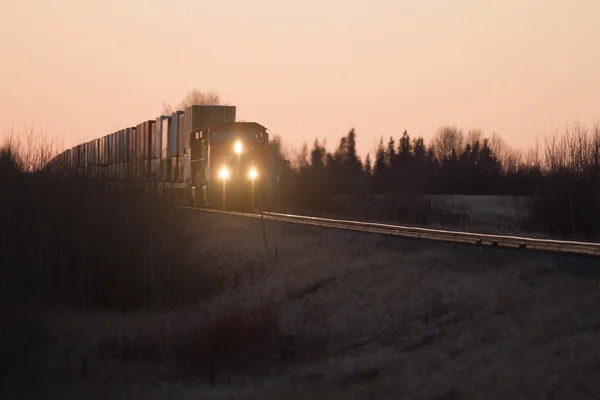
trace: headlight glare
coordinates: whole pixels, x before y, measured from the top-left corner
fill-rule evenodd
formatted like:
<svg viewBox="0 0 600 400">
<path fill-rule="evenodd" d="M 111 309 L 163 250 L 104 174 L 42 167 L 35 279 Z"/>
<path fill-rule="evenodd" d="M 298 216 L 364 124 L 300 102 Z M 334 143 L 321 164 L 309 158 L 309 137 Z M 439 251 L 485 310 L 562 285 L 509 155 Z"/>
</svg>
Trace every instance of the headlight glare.
<svg viewBox="0 0 600 400">
<path fill-rule="evenodd" d="M 253 181 L 257 176 L 258 174 L 255 168 L 251 168 L 249 172 L 249 176 Z"/>
<path fill-rule="evenodd" d="M 238 141 L 235 143 L 234 150 L 236 154 L 241 154 L 242 150 L 242 143 L 239 141 Z"/>
<path fill-rule="evenodd" d="M 223 180 L 227 179 L 229 176 L 229 171 L 227 167 L 222 167 L 219 172 L 219 177 Z"/>
</svg>

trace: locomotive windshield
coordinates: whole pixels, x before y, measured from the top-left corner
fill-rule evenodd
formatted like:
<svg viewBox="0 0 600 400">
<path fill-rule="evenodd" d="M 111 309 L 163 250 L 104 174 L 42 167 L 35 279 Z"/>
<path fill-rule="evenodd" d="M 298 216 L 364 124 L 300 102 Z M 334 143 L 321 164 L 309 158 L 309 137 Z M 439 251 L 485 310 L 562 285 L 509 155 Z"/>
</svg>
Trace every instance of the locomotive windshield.
<svg viewBox="0 0 600 400">
<path fill-rule="evenodd" d="M 239 130 L 235 131 L 231 130 L 224 131 L 213 131 L 211 135 L 211 143 L 217 143 L 232 142 L 239 139 L 249 141 L 253 141 L 260 142 L 264 141 L 264 134 L 262 131 L 246 130 Z"/>
</svg>

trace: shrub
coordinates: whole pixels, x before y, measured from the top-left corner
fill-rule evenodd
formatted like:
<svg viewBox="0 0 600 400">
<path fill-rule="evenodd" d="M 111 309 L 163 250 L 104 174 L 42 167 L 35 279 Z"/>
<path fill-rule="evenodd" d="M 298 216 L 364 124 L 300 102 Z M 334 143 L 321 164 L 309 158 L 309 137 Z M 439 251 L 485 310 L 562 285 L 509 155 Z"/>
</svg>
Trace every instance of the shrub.
<svg viewBox="0 0 600 400">
<path fill-rule="evenodd" d="M 186 270 L 184 261 L 190 242 L 179 219 L 175 218 L 167 205 L 132 190 L 121 189 L 97 182 L 56 179 L 42 172 L 24 173 L 19 167 L 16 153 L 5 146 L 0 152 L 0 174 L 3 183 L 0 198 L 0 292 L 4 301 L 20 301 L 29 304 L 58 304 L 70 307 L 112 308 L 121 310 L 152 306 L 170 306 L 187 302 L 209 294 L 211 289 L 200 271 Z"/>
</svg>

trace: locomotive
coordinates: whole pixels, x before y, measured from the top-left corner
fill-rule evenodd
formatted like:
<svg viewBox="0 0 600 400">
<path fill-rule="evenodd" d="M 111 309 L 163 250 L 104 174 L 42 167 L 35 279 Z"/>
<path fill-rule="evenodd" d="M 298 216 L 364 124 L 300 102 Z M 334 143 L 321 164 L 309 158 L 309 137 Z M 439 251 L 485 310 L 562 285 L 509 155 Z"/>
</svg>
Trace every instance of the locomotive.
<svg viewBox="0 0 600 400">
<path fill-rule="evenodd" d="M 266 185 L 268 132 L 266 127 L 256 122 L 236 121 L 236 106 L 192 105 L 180 111 L 158 117 L 73 147 L 64 151 L 52 159 L 46 166 L 46 170 L 59 177 L 88 179 L 112 182 L 133 187 L 141 187 L 164 198 L 170 203 L 223 208 L 240 206 L 253 208 L 263 206 L 265 201 Z"/>
</svg>

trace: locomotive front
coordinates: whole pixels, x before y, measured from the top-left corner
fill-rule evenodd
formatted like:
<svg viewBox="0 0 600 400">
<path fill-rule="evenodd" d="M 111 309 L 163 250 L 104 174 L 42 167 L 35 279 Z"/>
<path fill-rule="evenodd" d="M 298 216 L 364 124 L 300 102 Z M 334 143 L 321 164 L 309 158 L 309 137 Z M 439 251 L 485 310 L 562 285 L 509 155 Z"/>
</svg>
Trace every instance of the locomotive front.
<svg viewBox="0 0 600 400">
<path fill-rule="evenodd" d="M 222 124 L 209 128 L 209 137 L 208 167 L 209 177 L 209 203 L 226 207 L 249 207 L 253 208 L 264 203 L 266 166 L 268 135 L 265 127 L 257 123 L 249 122 L 235 122 Z"/>
</svg>

